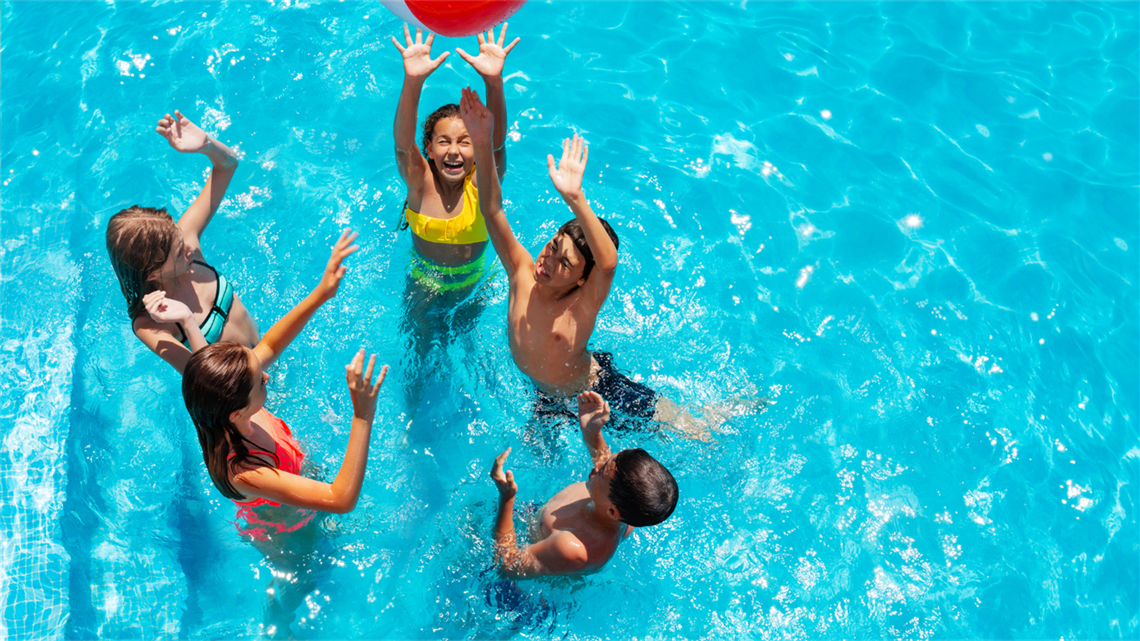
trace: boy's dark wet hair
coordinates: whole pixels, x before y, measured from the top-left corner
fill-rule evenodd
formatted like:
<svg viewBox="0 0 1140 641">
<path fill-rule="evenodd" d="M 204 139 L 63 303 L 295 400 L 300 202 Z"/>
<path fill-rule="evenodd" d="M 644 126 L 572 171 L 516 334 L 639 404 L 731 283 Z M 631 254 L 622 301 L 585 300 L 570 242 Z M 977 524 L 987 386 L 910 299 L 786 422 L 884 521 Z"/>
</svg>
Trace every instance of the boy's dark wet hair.
<svg viewBox="0 0 1140 641">
<path fill-rule="evenodd" d="M 635 527 L 644 527 L 658 524 L 666 520 L 675 509 L 678 496 L 678 487 L 671 473 L 642 448 L 622 450 L 615 457 L 615 473 L 610 483 L 609 498 L 620 514 L 622 522 Z"/>
<path fill-rule="evenodd" d="M 448 118 L 461 118 L 460 109 L 458 104 L 445 104 L 431 113 L 424 122 L 421 139 L 424 158 L 428 160 L 428 149 L 434 135 L 434 129 L 436 125 L 440 120 Z M 434 164 L 429 160 L 429 164 L 435 169 Z"/>
<path fill-rule="evenodd" d="M 582 278 L 587 280 L 595 264 L 593 255 L 579 222 L 576 218 L 569 221 L 560 227 L 556 235 L 567 235 L 584 258 L 584 268 Z M 619 239 L 607 221 L 599 217 L 599 220 L 617 250 L 619 246 Z"/>
</svg>

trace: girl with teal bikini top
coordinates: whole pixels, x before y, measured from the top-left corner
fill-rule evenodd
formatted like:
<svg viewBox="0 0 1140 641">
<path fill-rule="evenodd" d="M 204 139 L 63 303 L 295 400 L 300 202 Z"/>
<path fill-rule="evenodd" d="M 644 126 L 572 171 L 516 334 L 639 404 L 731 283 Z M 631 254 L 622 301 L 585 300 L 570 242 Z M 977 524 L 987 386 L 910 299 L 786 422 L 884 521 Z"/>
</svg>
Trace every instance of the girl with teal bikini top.
<svg viewBox="0 0 1140 641">
<path fill-rule="evenodd" d="M 200 245 L 201 237 L 221 202 L 238 164 L 237 156 L 233 151 L 206 133 L 176 110 L 173 118 L 168 114 L 158 121 L 157 132 L 176 150 L 183 153 L 200 153 L 210 158 L 212 169 L 200 194 L 176 223 L 165 209 L 134 206 L 116 213 L 107 224 L 106 242 L 111 261 L 127 303 L 133 331 L 144 344 L 181 373 L 193 352 L 225 338 L 251 348 L 259 342 L 259 329 L 228 280 L 205 261 Z"/>
</svg>

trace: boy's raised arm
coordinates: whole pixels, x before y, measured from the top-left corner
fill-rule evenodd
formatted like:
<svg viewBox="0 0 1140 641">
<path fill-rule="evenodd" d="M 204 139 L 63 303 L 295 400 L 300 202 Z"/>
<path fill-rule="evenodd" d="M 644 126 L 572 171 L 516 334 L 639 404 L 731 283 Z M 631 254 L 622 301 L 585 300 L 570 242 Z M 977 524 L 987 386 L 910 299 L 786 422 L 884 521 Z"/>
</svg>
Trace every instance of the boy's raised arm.
<svg viewBox="0 0 1140 641">
<path fill-rule="evenodd" d="M 518 548 L 513 521 L 514 497 L 518 490 L 512 472 L 502 469 L 511 450 L 507 448 L 494 461 L 490 475 L 495 482 L 499 492 L 499 504 L 494 529 L 494 557 L 503 573 L 514 578 L 526 578 L 545 575 L 581 573 L 585 568 L 588 558 L 584 545 L 569 532 L 560 532 L 524 549 Z"/>
<path fill-rule="evenodd" d="M 502 207 L 501 188 L 496 172 L 492 144 L 494 118 L 490 112 L 481 102 L 476 92 L 465 87 L 460 104 L 461 116 L 475 149 L 480 208 L 483 214 L 491 241 L 511 280 L 515 278 L 519 270 L 532 268 L 534 260 L 513 234 Z"/>
<path fill-rule="evenodd" d="M 592 292 L 600 305 L 608 294 L 618 262 L 617 249 L 609 235 L 591 208 L 582 188 L 582 180 L 588 157 L 588 147 L 583 139 L 576 134 L 570 139 L 564 139 L 562 157 L 556 165 L 553 155 L 548 155 L 548 168 L 551 181 L 580 224 L 595 261 L 595 266 L 584 288 L 588 292 Z"/>
<path fill-rule="evenodd" d="M 333 248 L 332 253 L 321 280 L 311 293 L 268 330 L 254 349 L 264 369 L 268 368 L 301 331 L 319 307 L 336 295 L 342 278 L 348 268 L 341 265 L 345 258 L 360 248 L 352 243 L 358 235 L 350 230 L 345 230 Z"/>
<path fill-rule="evenodd" d="M 598 394 L 592 391 L 588 391 L 578 395 L 578 410 L 581 430 L 584 442 L 591 456 L 592 462 L 596 465 L 609 459 L 611 455 L 611 451 L 601 434 L 601 428 L 608 420 L 610 416 L 610 409 L 608 403 Z"/>
</svg>

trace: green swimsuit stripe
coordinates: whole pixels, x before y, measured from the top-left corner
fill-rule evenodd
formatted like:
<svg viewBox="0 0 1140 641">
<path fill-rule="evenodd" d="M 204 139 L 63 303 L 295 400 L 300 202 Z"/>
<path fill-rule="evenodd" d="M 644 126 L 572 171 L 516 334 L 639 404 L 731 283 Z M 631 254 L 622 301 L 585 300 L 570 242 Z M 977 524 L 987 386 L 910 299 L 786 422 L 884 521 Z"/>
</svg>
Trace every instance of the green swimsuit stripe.
<svg viewBox="0 0 1140 641">
<path fill-rule="evenodd" d="M 431 263 L 419 256 L 414 260 L 410 273 L 412 278 L 419 284 L 427 289 L 439 293 L 457 290 L 473 285 L 481 278 L 485 270 L 485 259 L 486 251 L 476 259 L 466 264 L 455 266 L 444 266 Z"/>
<path fill-rule="evenodd" d="M 233 288 L 226 278 L 209 265 L 200 261 L 193 261 L 193 264 L 201 265 L 211 270 L 215 274 L 217 281 L 217 288 L 214 303 L 209 313 L 200 326 L 203 335 L 208 343 L 213 344 L 220 340 L 233 302 Z M 185 330 L 180 323 L 175 323 L 183 336 L 181 343 L 190 350 L 190 342 Z"/>
</svg>

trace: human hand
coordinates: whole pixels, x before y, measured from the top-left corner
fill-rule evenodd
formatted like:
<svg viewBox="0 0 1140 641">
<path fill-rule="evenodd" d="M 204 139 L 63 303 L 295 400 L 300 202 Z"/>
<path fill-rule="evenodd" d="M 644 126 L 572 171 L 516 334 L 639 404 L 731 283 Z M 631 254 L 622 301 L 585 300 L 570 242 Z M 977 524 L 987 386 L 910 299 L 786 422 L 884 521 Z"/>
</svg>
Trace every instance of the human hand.
<svg viewBox="0 0 1140 641">
<path fill-rule="evenodd" d="M 342 261 L 357 250 L 360 246 L 352 244 L 359 234 L 346 229 L 333 247 L 331 256 L 325 270 L 321 281 L 318 285 L 316 291 L 320 292 L 322 303 L 326 302 L 336 295 L 342 278 L 348 268 L 341 265 Z"/>
<path fill-rule="evenodd" d="M 505 49 L 503 45 L 508 24 L 504 22 L 498 39 L 496 43 L 493 26 L 485 35 L 481 33 L 477 35 L 479 46 L 479 56 L 471 56 L 461 48 L 456 49 L 457 53 L 483 77 L 494 77 L 501 76 L 506 57 L 519 41 L 517 37 Z"/>
<path fill-rule="evenodd" d="M 607 401 L 594 391 L 585 391 L 578 396 L 578 410 L 581 429 L 585 433 L 597 433 L 610 418 L 610 408 Z"/>
<path fill-rule="evenodd" d="M 513 498 L 517 492 L 517 484 L 515 483 L 512 471 L 504 471 L 503 467 L 508 456 L 511 451 L 510 446 L 494 460 L 490 475 L 496 485 L 500 494 L 500 498 L 504 500 Z"/>
<path fill-rule="evenodd" d="M 416 29 L 416 35 L 413 42 L 407 23 L 404 24 L 405 45 L 402 46 L 395 36 L 391 36 L 391 41 L 402 54 L 405 74 L 409 78 L 425 79 L 437 69 L 449 55 L 448 51 L 443 52 L 439 57 L 433 60 L 431 56 L 431 47 L 435 34 L 429 33 L 425 43 L 420 27 Z"/>
<path fill-rule="evenodd" d="M 363 362 L 365 351 L 362 347 L 355 356 L 350 364 L 346 365 L 346 377 L 353 406 L 354 417 L 371 422 L 373 418 L 379 389 L 384 381 L 388 369 L 387 365 L 383 366 L 374 385 L 371 383 L 376 355 L 371 356 L 366 370 L 363 370 Z"/>
<path fill-rule="evenodd" d="M 556 189 L 565 199 L 582 195 L 582 180 L 588 157 L 588 146 L 583 138 L 575 134 L 572 139 L 564 139 L 562 156 L 556 168 L 554 156 L 548 154 L 548 169 L 550 178 Z"/>
<path fill-rule="evenodd" d="M 494 128 L 494 117 L 488 109 L 484 106 L 476 92 L 467 87 L 462 90 L 460 109 L 461 117 L 473 144 L 490 143 Z"/>
<path fill-rule="evenodd" d="M 160 290 L 151 292 L 143 297 L 143 303 L 150 317 L 158 323 L 180 323 L 193 322 L 193 314 L 185 303 L 166 297 L 165 291 Z"/>
<path fill-rule="evenodd" d="M 158 121 L 156 132 L 165 138 L 172 148 L 183 153 L 196 153 L 206 147 L 209 141 L 207 134 L 178 111 L 174 110 L 174 119 L 168 114 Z"/>
</svg>

